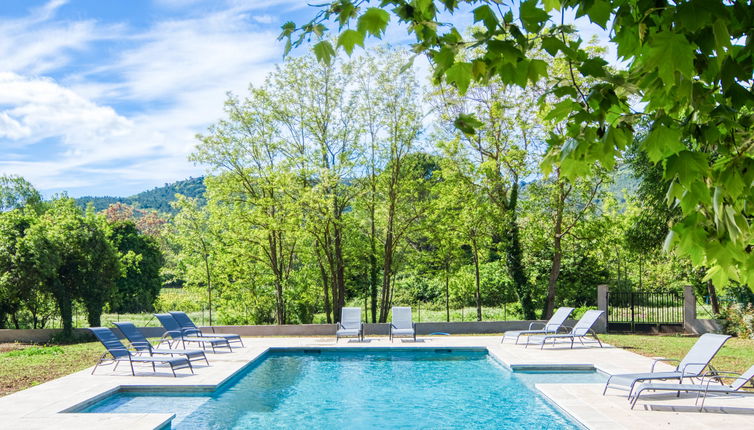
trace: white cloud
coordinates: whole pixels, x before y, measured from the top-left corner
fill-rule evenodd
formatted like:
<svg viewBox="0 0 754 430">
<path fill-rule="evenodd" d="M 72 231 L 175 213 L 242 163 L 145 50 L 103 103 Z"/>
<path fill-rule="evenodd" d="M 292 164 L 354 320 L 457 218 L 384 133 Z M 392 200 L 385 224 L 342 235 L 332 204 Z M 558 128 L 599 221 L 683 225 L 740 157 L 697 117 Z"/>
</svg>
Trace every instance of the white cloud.
<svg viewBox="0 0 754 430">
<path fill-rule="evenodd" d="M 124 194 L 124 184 L 138 184 L 136 190 L 202 173 L 202 169 L 186 160 L 196 143 L 194 136 L 223 115 L 223 104 L 227 90 L 243 93 L 250 82 L 259 83 L 282 56 L 282 47 L 275 39 L 278 31 L 260 29 L 260 25 L 276 20 L 269 15 L 250 15 L 248 11 L 257 9 L 259 4 L 231 4 L 226 9 L 187 18 L 158 21 L 145 30 L 136 31 L 123 24 L 104 24 L 93 21 L 64 22 L 52 19 L 63 1 L 54 1 L 24 18 L 0 24 L 0 148 L 0 173 L 21 174 L 46 193 L 67 189 L 74 195 L 91 194 L 93 189 L 110 194 Z M 94 68 L 86 70 L 76 64 L 78 54 L 92 48 L 93 43 L 117 37 L 129 47 L 93 64 Z M 56 75 L 57 79 L 45 77 L 39 74 Z"/>
<path fill-rule="evenodd" d="M 0 106 L 7 107 L 0 112 L 2 119 L 0 126 L 0 135 L 18 141 L 32 142 L 54 137 L 62 137 L 65 143 L 77 147 L 82 141 L 88 146 L 93 141 L 100 141 L 110 136 L 117 136 L 132 126 L 130 122 L 116 113 L 112 108 L 97 105 L 47 78 L 28 78 L 10 72 L 0 73 Z"/>
</svg>

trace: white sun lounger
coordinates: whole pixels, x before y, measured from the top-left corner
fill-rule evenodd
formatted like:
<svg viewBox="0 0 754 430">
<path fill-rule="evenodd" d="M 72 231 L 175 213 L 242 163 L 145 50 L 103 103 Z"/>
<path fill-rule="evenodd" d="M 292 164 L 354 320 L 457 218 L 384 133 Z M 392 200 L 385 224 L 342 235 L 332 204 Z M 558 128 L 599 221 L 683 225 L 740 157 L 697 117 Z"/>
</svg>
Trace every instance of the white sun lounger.
<svg viewBox="0 0 754 430">
<path fill-rule="evenodd" d="M 412 312 L 411 307 L 392 307 L 392 321 L 390 328 L 389 337 L 392 343 L 393 338 L 399 336 L 404 336 L 413 337 L 413 340 L 416 341 L 416 326 L 412 319 Z"/>
<path fill-rule="evenodd" d="M 361 308 L 343 307 L 341 313 L 341 321 L 337 323 L 336 336 L 336 342 L 342 337 L 356 337 L 363 341 L 363 324 L 361 321 Z"/>
<path fill-rule="evenodd" d="M 730 337 L 729 335 L 712 334 L 708 333 L 700 337 L 682 360 L 662 358 L 655 359 L 649 373 L 616 374 L 609 377 L 603 391 L 603 396 L 609 388 L 619 389 L 628 391 L 630 397 L 635 385 L 639 382 L 650 380 L 659 380 L 676 379 L 682 384 L 684 379 L 700 378 L 712 359 Z M 657 363 L 663 361 L 678 361 L 679 363 L 673 371 L 655 372 L 654 370 Z"/>
<path fill-rule="evenodd" d="M 744 386 L 754 378 L 754 365 L 747 370 L 747 371 L 740 375 L 732 372 L 709 372 L 705 377 L 707 380 L 699 384 L 642 383 L 637 386 L 631 399 L 631 408 L 633 409 L 643 391 L 672 391 L 677 392 L 684 391 L 698 393 L 694 404 L 699 406 L 701 411 L 703 410 L 704 402 L 709 394 L 731 394 L 750 395 L 754 393 L 749 391 L 740 391 Z M 722 379 L 733 379 L 732 383 L 728 385 L 722 383 Z M 699 402 L 699 397 L 703 398 L 700 405 Z M 718 381 L 722 385 L 717 385 Z"/>
<path fill-rule="evenodd" d="M 502 343 L 507 339 L 515 339 L 515 344 L 518 344 L 520 337 L 524 335 L 545 334 L 555 334 L 561 329 L 564 323 L 574 309 L 570 307 L 560 307 L 544 325 L 542 328 L 535 329 L 534 326 L 538 324 L 544 324 L 539 322 L 531 322 L 528 330 L 505 331 L 500 343 Z"/>
<path fill-rule="evenodd" d="M 552 340 L 553 346 L 558 339 L 563 339 L 570 340 L 570 347 L 573 348 L 575 340 L 579 340 L 584 345 L 583 339 L 590 334 L 602 348 L 601 342 L 592 328 L 592 327 L 604 312 L 601 310 L 587 310 L 584 314 L 577 322 L 569 333 L 555 334 L 537 335 L 528 337 L 526 346 L 530 343 L 540 344 L 542 350 L 549 339 Z"/>
</svg>

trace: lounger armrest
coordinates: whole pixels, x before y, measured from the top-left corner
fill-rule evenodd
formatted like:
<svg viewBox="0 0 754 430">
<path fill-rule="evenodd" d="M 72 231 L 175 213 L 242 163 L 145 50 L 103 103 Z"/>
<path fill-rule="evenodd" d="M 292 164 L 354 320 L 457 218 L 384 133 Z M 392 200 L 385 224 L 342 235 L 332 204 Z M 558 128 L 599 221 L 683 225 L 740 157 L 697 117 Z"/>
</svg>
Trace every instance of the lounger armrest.
<svg viewBox="0 0 754 430">
<path fill-rule="evenodd" d="M 708 379 L 708 386 L 709 382 L 717 380 L 718 381 L 723 382 L 723 379 L 736 379 L 742 375 L 737 372 L 722 371 L 718 371 L 710 371 L 702 375 L 702 380 Z"/>
<path fill-rule="evenodd" d="M 655 371 L 656 364 L 659 362 L 679 362 L 680 364 L 680 360 L 676 359 L 668 358 L 659 357 L 661 358 L 655 358 L 653 361 L 651 368 L 650 373 L 654 373 Z"/>
<path fill-rule="evenodd" d="M 135 342 L 131 342 L 131 345 L 135 348 L 139 348 L 137 347 L 143 346 L 148 348 L 152 347 L 152 344 L 148 341 L 133 341 Z"/>
<path fill-rule="evenodd" d="M 546 323 L 538 322 L 531 322 L 529 326 L 528 330 L 532 330 L 533 329 L 535 325 L 541 325 L 543 329 L 545 326 L 546 328 Z"/>
<path fill-rule="evenodd" d="M 707 367 L 708 363 L 686 363 L 680 371 L 681 371 L 682 375 L 686 376 L 686 369 L 690 366 L 702 366 L 702 368 L 700 371 Z"/>
<path fill-rule="evenodd" d="M 188 336 L 195 335 L 202 336 L 203 334 L 200 329 L 194 328 L 181 328 L 181 333 Z"/>
</svg>

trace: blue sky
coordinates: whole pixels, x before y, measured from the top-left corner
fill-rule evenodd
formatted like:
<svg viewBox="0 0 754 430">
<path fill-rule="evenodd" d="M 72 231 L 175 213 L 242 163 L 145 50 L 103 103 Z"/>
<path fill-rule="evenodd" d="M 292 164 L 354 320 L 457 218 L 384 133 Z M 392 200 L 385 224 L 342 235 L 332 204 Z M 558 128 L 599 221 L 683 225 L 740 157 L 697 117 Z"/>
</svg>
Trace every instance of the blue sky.
<svg viewBox="0 0 754 430">
<path fill-rule="evenodd" d="M 303 0 L 0 0 L 0 174 L 20 175 L 33 183 L 46 197 L 65 190 L 70 196 L 95 195 L 127 196 L 169 182 L 203 174 L 205 169 L 186 160 L 197 143 L 195 136 L 222 117 L 227 91 L 242 95 L 250 84 L 261 84 L 267 74 L 282 60 L 283 45 L 276 40 L 281 24 L 290 20 L 301 24 L 317 12 Z M 404 29 L 393 23 L 382 41 L 398 45 L 410 41 Z M 448 19 L 461 28 L 469 24 L 471 13 L 458 13 Z M 420 59 L 417 66 L 426 74 L 427 62 Z M 301 47 L 295 54 L 306 52 Z"/>
<path fill-rule="evenodd" d="M 282 45 L 275 40 L 281 24 L 286 20 L 303 21 L 314 13 L 302 0 L 255 1 L 251 0 L 1 0 L 0 5 L 0 174 L 16 174 L 28 179 L 47 196 L 65 190 L 71 195 L 128 195 L 183 178 L 201 175 L 204 169 L 186 161 L 196 142 L 194 135 L 205 130 L 208 125 L 220 118 L 227 91 L 243 93 L 250 83 L 259 83 L 282 57 Z"/>
</svg>

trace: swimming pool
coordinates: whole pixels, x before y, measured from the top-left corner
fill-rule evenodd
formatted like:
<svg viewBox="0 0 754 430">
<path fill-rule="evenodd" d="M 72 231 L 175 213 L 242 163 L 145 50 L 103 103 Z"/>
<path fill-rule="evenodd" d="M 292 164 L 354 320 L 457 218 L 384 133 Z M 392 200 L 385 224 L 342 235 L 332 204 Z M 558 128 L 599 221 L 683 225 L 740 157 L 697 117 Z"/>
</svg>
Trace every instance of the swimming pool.
<svg viewBox="0 0 754 430">
<path fill-rule="evenodd" d="M 604 382 L 603 375 L 593 372 L 564 373 L 512 372 L 497 362 L 483 349 L 398 349 L 340 348 L 307 350 L 270 350 L 214 393 L 120 393 L 113 395 L 78 412 L 159 413 L 176 413 L 172 429 L 206 429 L 297 428 L 320 429 L 346 428 L 457 429 L 527 428 L 574 429 L 582 427 L 543 398 L 533 384 L 544 382 Z"/>
</svg>

